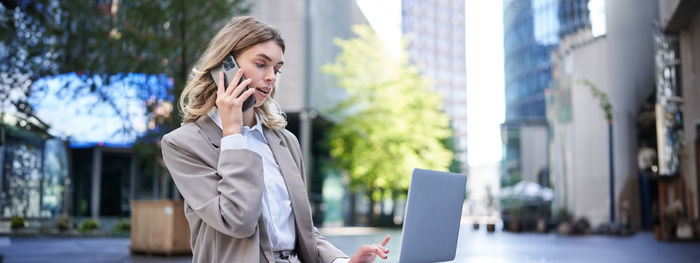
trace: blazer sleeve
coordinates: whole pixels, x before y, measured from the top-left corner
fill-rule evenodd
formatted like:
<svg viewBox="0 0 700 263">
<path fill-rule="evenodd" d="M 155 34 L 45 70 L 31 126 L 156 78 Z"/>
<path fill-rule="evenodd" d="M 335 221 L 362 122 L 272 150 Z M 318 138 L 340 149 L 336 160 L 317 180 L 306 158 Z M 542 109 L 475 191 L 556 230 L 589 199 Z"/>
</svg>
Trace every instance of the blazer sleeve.
<svg viewBox="0 0 700 263">
<path fill-rule="evenodd" d="M 322 236 L 317 228 L 313 226 L 313 233 L 317 240 L 318 248 L 318 262 L 332 262 L 339 258 L 350 258 L 340 250 L 333 245 Z"/>
<path fill-rule="evenodd" d="M 163 158 L 168 169 L 174 181 L 185 200 L 198 216 L 207 224 L 220 232 L 235 238 L 247 238 L 253 236 L 257 231 L 257 224 L 261 214 L 262 193 L 264 185 L 263 176 L 262 159 L 260 155 L 247 149 L 225 150 L 220 152 L 217 167 L 213 168 L 206 164 L 196 153 L 197 141 L 190 138 L 182 138 L 169 134 L 164 136 L 161 142 Z"/>
<path fill-rule="evenodd" d="M 317 248 L 318 253 L 317 258 L 317 262 L 332 262 L 338 258 L 350 258 L 340 250 L 333 245 L 322 236 L 318 229 L 314 225 L 313 229 L 313 233 L 317 241 Z M 295 160 L 302 176 L 303 181 L 306 187 L 306 176 L 307 176 L 300 146 L 298 141 L 294 135 L 287 131 L 287 135 L 291 137 L 291 144 L 293 148 Z"/>
</svg>

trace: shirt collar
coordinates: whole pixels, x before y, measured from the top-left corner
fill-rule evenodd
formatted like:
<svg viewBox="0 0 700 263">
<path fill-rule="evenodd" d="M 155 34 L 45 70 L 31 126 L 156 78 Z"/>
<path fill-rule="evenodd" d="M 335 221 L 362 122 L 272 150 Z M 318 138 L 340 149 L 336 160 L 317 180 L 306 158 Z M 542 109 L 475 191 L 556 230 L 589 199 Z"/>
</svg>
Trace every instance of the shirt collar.
<svg viewBox="0 0 700 263">
<path fill-rule="evenodd" d="M 209 117 L 216 123 L 219 128 L 223 130 L 223 128 L 221 119 L 220 115 L 216 106 L 214 106 L 208 113 Z M 249 129 L 247 130 L 258 130 L 262 136 L 263 133 L 261 122 L 257 113 L 254 113 L 254 114 L 256 121 L 256 125 L 251 128 L 247 126 L 243 126 L 243 130 Z M 263 135 L 262 138 L 266 141 L 266 140 Z"/>
</svg>

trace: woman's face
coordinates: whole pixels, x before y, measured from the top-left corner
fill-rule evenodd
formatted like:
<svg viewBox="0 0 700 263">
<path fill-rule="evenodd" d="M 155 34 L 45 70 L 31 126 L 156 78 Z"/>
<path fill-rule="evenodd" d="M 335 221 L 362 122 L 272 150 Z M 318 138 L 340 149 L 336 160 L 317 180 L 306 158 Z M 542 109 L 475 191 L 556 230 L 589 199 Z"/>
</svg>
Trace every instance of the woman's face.
<svg viewBox="0 0 700 263">
<path fill-rule="evenodd" d="M 243 51 L 236 59 L 245 77 L 252 80 L 248 88 L 256 88 L 254 95 L 256 100 L 254 107 L 260 107 L 272 92 L 275 86 L 277 75 L 283 64 L 283 53 L 281 47 L 273 40 L 257 44 Z"/>
</svg>

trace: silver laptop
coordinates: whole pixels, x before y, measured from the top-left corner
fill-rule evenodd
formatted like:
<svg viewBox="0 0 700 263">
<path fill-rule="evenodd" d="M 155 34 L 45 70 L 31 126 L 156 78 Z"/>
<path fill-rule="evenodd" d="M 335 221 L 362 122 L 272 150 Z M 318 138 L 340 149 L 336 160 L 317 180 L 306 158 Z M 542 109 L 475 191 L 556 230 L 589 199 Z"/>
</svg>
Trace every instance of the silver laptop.
<svg viewBox="0 0 700 263">
<path fill-rule="evenodd" d="M 414 169 L 408 192 L 406 214 L 404 222 L 399 261 L 403 263 L 418 262 L 434 262 L 454 260 L 456 254 L 456 250 L 463 204 L 465 196 L 466 184 L 466 175 L 419 169 Z"/>
</svg>

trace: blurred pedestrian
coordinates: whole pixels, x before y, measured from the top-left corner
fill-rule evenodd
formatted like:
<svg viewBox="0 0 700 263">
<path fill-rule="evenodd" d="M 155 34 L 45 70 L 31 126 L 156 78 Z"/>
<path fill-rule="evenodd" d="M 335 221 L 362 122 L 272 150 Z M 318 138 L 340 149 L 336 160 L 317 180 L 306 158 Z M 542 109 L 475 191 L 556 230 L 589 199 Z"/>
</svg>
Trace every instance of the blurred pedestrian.
<svg viewBox="0 0 700 263">
<path fill-rule="evenodd" d="M 185 200 L 185 213 L 191 229 L 191 244 L 194 262 L 371 262 L 378 256 L 386 260 L 388 236 L 379 244 L 361 246 L 351 259 L 327 241 L 313 225 L 307 193 L 305 168 L 300 147 L 296 137 L 284 127 L 287 123 L 279 105 L 274 100 L 277 78 L 283 63 L 285 44 L 277 30 L 253 17 L 235 17 L 217 33 L 192 70 L 180 99 L 180 112 L 183 117 L 183 125 L 162 138 L 163 157 L 175 183 Z M 213 77 L 211 72 L 221 67 L 230 54 L 240 68 L 225 88 L 223 71 Z M 251 95 L 256 99 L 251 109 L 243 110 L 244 103 Z M 246 79 L 239 83 L 242 76 Z"/>
</svg>

